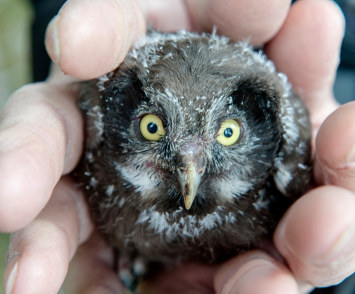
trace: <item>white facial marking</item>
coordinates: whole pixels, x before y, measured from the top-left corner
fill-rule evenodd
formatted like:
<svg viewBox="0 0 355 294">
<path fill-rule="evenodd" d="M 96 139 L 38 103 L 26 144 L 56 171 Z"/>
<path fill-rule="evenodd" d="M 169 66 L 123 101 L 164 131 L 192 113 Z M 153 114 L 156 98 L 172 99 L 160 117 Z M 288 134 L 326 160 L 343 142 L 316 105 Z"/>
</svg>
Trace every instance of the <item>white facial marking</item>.
<svg viewBox="0 0 355 294">
<path fill-rule="evenodd" d="M 136 192 L 140 192 L 142 196 L 149 194 L 150 192 L 154 190 L 159 183 L 159 181 L 152 175 L 147 172 L 147 171 L 135 169 L 134 167 L 127 167 L 116 163 L 115 168 L 122 176 L 125 180 L 131 184 L 136 188 L 135 190 Z"/>
<path fill-rule="evenodd" d="M 114 191 L 114 185 L 110 185 L 106 187 L 106 191 L 105 192 L 107 196 L 112 196 L 112 195 Z"/>
<path fill-rule="evenodd" d="M 220 197 L 228 201 L 234 201 L 238 196 L 243 195 L 249 191 L 253 186 L 253 182 L 251 180 L 247 181 L 239 180 L 237 177 L 236 179 L 230 180 L 228 179 L 224 180 L 224 179 L 217 181 L 215 181 L 215 188 Z"/>
<path fill-rule="evenodd" d="M 137 220 L 137 224 L 149 223 L 148 228 L 159 234 L 163 234 L 166 238 L 170 240 L 174 238 L 178 235 L 193 238 L 197 237 L 206 230 L 211 230 L 215 229 L 219 226 L 222 226 L 226 224 L 232 224 L 236 222 L 238 218 L 231 212 L 225 215 L 223 207 L 219 206 L 215 211 L 202 217 L 197 217 L 193 215 L 184 215 L 184 210 L 181 206 L 178 210 L 171 214 L 166 212 L 162 213 L 155 210 L 155 206 L 152 207 L 141 212 Z"/>
</svg>

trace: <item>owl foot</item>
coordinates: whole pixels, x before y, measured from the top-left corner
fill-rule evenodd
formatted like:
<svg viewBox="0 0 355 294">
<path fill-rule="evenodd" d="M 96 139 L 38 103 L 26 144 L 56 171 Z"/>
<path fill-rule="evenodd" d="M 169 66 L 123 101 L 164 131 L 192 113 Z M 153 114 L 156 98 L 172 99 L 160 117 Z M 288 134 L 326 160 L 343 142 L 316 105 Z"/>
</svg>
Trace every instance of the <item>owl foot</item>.
<svg viewBox="0 0 355 294">
<path fill-rule="evenodd" d="M 137 257 L 132 261 L 130 258 L 126 257 L 121 257 L 119 258 L 118 267 L 118 274 L 120 279 L 126 288 L 133 294 L 138 294 L 137 289 L 138 284 L 141 277 L 145 274 L 146 270 L 146 266 L 145 262 L 141 257 Z"/>
</svg>

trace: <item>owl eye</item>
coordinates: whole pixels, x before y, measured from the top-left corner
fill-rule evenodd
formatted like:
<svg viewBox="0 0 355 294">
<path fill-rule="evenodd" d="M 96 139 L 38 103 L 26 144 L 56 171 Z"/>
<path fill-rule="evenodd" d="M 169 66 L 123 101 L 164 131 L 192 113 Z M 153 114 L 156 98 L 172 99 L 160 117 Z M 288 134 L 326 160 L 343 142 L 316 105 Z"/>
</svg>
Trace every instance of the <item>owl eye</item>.
<svg viewBox="0 0 355 294">
<path fill-rule="evenodd" d="M 239 124 L 236 120 L 232 119 L 228 119 L 223 122 L 217 134 L 216 140 L 221 144 L 225 146 L 230 146 L 236 143 L 240 137 L 241 133 L 240 125 Z"/>
<path fill-rule="evenodd" d="M 148 115 L 143 116 L 140 122 L 140 131 L 142 135 L 146 140 L 153 141 L 157 141 L 161 139 L 165 134 L 166 133 L 161 120 L 158 116 L 151 114 L 146 114 Z"/>
</svg>

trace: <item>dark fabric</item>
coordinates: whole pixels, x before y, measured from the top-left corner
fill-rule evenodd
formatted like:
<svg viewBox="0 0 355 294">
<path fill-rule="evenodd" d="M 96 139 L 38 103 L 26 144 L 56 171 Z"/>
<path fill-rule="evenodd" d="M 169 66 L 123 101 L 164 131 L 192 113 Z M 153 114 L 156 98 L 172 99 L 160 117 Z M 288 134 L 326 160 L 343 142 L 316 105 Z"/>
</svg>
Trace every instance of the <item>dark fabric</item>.
<svg viewBox="0 0 355 294">
<path fill-rule="evenodd" d="M 45 79 L 48 75 L 49 68 L 50 64 L 50 59 L 46 52 L 44 44 L 44 39 L 46 28 L 49 22 L 57 13 L 65 1 L 66 0 L 32 0 L 32 5 L 33 3 L 35 17 L 32 26 L 32 45 L 31 43 L 32 51 L 33 75 L 33 81 L 41 81 Z"/>
<path fill-rule="evenodd" d="M 345 17 L 346 23 L 346 30 L 343 43 L 342 50 L 341 54 L 342 66 L 355 68 L 355 1 L 351 0 L 337 0 L 338 3 L 341 7 L 343 11 Z"/>
<path fill-rule="evenodd" d="M 354 294 L 355 292 L 355 274 L 354 274 L 351 276 L 343 282 L 336 286 L 332 287 L 324 288 L 320 288 L 313 291 L 312 294 Z"/>
</svg>

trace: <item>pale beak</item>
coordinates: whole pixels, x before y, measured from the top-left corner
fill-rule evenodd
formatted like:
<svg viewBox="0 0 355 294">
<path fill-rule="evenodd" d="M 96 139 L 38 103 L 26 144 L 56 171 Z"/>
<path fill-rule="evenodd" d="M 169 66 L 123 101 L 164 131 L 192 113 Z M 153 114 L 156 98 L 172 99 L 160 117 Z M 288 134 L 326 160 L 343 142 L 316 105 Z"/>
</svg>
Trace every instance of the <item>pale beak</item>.
<svg viewBox="0 0 355 294">
<path fill-rule="evenodd" d="M 180 180 L 182 187 L 183 194 L 185 207 L 188 211 L 190 209 L 196 196 L 197 192 L 204 170 L 198 170 L 194 161 L 189 161 L 185 169 L 181 172 L 180 176 Z"/>
</svg>

